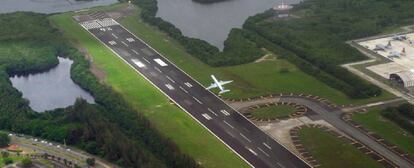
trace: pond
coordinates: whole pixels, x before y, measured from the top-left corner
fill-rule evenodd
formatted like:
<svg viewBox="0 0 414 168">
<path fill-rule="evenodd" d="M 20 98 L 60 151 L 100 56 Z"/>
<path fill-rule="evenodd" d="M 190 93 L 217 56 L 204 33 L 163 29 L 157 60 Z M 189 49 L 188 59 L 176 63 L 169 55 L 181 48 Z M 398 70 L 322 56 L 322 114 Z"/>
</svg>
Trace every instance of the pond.
<svg viewBox="0 0 414 168">
<path fill-rule="evenodd" d="M 41 112 L 58 108 L 64 108 L 74 104 L 77 98 L 81 98 L 85 99 L 88 103 L 94 103 L 94 98 L 87 92 L 74 83 L 70 77 L 70 69 L 73 61 L 67 58 L 58 57 L 60 63 L 55 67 L 46 72 L 39 73 L 21 76 L 17 76 L 17 75 L 10 77 L 11 82 L 13 86 L 23 94 L 23 98 L 29 100 L 29 105 L 34 111 Z"/>
<path fill-rule="evenodd" d="M 46 14 L 52 13 L 72 11 L 79 10 L 84 8 L 88 8 L 92 7 L 112 4 L 118 2 L 118 0 L 98 0 L 86 1 L 66 0 L 0 0 L 0 13 L 7 13 L 19 11 L 28 11 L 42 13 L 48 13 Z"/>
<path fill-rule="evenodd" d="M 223 44 L 229 33 L 232 28 L 240 28 L 248 17 L 265 11 L 277 5 L 283 4 L 281 0 L 228 0 L 228 1 L 210 4 L 202 4 L 194 2 L 191 0 L 157 0 L 159 9 L 157 15 L 158 16 L 171 23 L 181 30 L 184 35 L 204 40 L 222 49 L 223 48 Z M 302 0 L 284 0 L 284 4 L 295 4 L 300 2 Z"/>
</svg>

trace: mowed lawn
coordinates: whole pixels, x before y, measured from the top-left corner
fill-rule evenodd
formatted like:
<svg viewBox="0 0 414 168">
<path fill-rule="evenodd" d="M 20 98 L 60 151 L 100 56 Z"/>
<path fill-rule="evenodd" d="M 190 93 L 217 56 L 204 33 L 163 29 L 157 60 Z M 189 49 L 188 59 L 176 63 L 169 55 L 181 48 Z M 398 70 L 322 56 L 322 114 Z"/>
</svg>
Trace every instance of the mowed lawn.
<svg viewBox="0 0 414 168">
<path fill-rule="evenodd" d="M 256 63 L 252 63 L 236 66 L 216 68 L 208 66 L 196 58 L 188 54 L 182 46 L 163 32 L 157 31 L 158 29 L 143 22 L 139 16 L 139 10 L 137 7 L 133 14 L 122 19 L 121 23 L 131 31 L 150 45 L 190 75 L 207 87 L 212 81 L 209 76 L 214 74 L 221 80 L 234 80 L 234 82 L 225 86 L 232 91 L 222 95 L 224 98 L 245 98 L 276 93 L 299 93 L 317 95 L 338 104 L 362 104 L 392 98 L 393 96 L 387 92 L 380 96 L 375 98 L 358 100 L 349 99 L 346 95 L 339 91 L 332 88 L 301 71 L 295 66 L 287 61 L 282 59 L 277 59 Z"/>
<path fill-rule="evenodd" d="M 381 110 L 380 108 L 373 108 L 368 111 L 368 113 L 362 114 L 358 113 L 353 115 L 352 119 L 357 122 L 361 124 L 366 128 L 371 131 L 376 133 L 388 141 L 400 147 L 400 148 L 414 156 L 414 136 L 400 127 L 396 124 L 389 120 L 385 118 L 380 114 Z"/>
<path fill-rule="evenodd" d="M 264 107 L 256 109 L 250 111 L 252 116 L 258 119 L 282 119 L 290 117 L 288 116 L 296 112 L 298 110 L 294 107 L 289 105 L 277 105 L 279 106 L 274 106 Z"/>
<path fill-rule="evenodd" d="M 378 168 L 382 167 L 379 163 L 374 160 L 343 140 L 335 137 L 328 133 L 318 128 L 313 128 L 305 127 L 299 131 L 299 138 L 301 142 L 304 146 L 321 165 L 320 168 Z"/>
<path fill-rule="evenodd" d="M 93 63 L 106 72 L 106 83 L 113 87 L 117 91 L 124 96 L 127 101 L 140 112 L 147 116 L 158 129 L 165 135 L 170 138 L 178 145 L 180 149 L 194 158 L 198 162 L 205 167 L 229 168 L 236 167 L 249 167 L 246 163 L 204 128 L 183 111 L 169 102 L 167 98 L 147 81 L 122 61 L 114 54 L 86 31 L 81 28 L 71 17 L 73 13 L 56 14 L 49 17 L 52 22 L 63 31 L 66 38 L 82 48 L 86 49 L 93 59 Z"/>
</svg>

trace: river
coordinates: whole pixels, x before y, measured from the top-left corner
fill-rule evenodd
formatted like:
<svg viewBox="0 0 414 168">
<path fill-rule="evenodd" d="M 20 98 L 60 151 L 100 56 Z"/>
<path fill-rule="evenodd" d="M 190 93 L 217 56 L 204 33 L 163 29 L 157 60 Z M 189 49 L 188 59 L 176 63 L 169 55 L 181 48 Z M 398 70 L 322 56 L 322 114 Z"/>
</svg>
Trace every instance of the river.
<svg viewBox="0 0 414 168">
<path fill-rule="evenodd" d="M 229 33 L 232 28 L 240 28 L 248 17 L 266 11 L 274 6 L 282 3 L 281 0 L 230 0 L 228 1 L 210 4 L 202 4 L 196 3 L 191 0 L 157 0 L 159 9 L 157 15 L 165 20 L 170 22 L 182 31 L 184 35 L 197 38 L 202 39 L 222 49 L 223 48 L 223 44 Z M 300 0 L 284 0 L 284 4 L 295 4 L 300 2 Z"/>
<path fill-rule="evenodd" d="M 79 10 L 84 8 L 88 8 L 92 7 L 112 4 L 118 2 L 117 0 L 102 0 L 86 1 L 64 0 L 0 0 L 0 13 L 7 13 L 19 11 L 28 11 L 42 13 L 48 13 L 46 14 L 52 13 L 72 11 Z"/>
<path fill-rule="evenodd" d="M 46 72 L 39 73 L 22 76 L 14 76 L 10 77 L 13 86 L 23 94 L 23 98 L 29 100 L 29 105 L 34 111 L 41 112 L 58 108 L 63 108 L 74 104 L 75 100 L 80 97 L 86 100 L 90 103 L 94 103 L 94 99 L 89 93 L 85 91 L 72 81 L 70 77 L 70 69 L 73 62 L 72 60 L 65 58 L 58 57 L 60 63 L 55 67 Z"/>
</svg>

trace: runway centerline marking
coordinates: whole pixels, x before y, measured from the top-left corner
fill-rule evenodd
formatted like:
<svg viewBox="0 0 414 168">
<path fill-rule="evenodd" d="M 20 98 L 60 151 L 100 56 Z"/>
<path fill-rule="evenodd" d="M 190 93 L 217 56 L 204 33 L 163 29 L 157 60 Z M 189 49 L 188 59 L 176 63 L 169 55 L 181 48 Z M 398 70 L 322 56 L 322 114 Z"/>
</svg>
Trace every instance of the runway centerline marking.
<svg viewBox="0 0 414 168">
<path fill-rule="evenodd" d="M 140 55 L 136 50 L 132 49 L 131 49 L 135 54 Z"/>
<path fill-rule="evenodd" d="M 257 147 L 258 149 L 268 157 L 269 157 L 271 156 L 259 147 Z"/>
<path fill-rule="evenodd" d="M 177 83 L 175 81 L 168 76 L 166 76 L 167 79 L 174 83 Z"/>
<path fill-rule="evenodd" d="M 208 108 L 207 107 L 208 111 L 210 111 L 212 113 L 216 116 L 218 116 L 212 109 Z"/>
<path fill-rule="evenodd" d="M 183 91 L 188 94 L 188 91 L 186 90 L 181 86 L 178 87 Z"/>
<path fill-rule="evenodd" d="M 247 147 L 244 147 L 247 149 L 256 156 L 258 155 L 255 151 Z"/>
<path fill-rule="evenodd" d="M 187 85 L 186 86 L 190 88 L 194 86 L 190 83 L 188 82 L 187 82 L 183 84 Z"/>
<path fill-rule="evenodd" d="M 240 132 L 240 136 L 241 136 L 250 143 L 253 142 L 251 140 L 241 133 Z"/>
<path fill-rule="evenodd" d="M 154 66 L 155 71 L 156 69 L 159 73 L 163 73 L 162 72 L 158 67 Z"/>
<path fill-rule="evenodd" d="M 234 127 L 226 121 L 224 119 L 223 122 L 231 128 L 234 129 Z"/>
<path fill-rule="evenodd" d="M 211 120 L 213 118 L 208 115 L 209 114 L 204 113 L 201 115 L 207 119 L 207 120 Z"/>
<path fill-rule="evenodd" d="M 272 148 L 267 144 L 263 142 L 263 145 L 266 147 L 271 150 Z"/>
<path fill-rule="evenodd" d="M 147 59 L 143 57 L 143 60 L 147 62 L 149 64 L 151 64 Z"/>
<path fill-rule="evenodd" d="M 199 104 L 203 104 L 200 100 L 193 96 L 192 98 L 198 102 Z"/>
<path fill-rule="evenodd" d="M 120 42 L 125 45 L 127 47 L 129 47 L 129 45 L 123 41 Z"/>
</svg>

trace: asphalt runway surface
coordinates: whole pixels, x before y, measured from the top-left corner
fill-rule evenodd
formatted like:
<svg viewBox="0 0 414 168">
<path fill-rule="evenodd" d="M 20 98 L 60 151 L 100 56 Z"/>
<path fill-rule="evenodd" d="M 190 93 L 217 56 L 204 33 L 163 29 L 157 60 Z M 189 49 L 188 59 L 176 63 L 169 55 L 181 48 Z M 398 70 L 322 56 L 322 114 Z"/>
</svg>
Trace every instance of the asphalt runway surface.
<svg viewBox="0 0 414 168">
<path fill-rule="evenodd" d="M 86 29 L 115 53 L 154 85 L 179 106 L 205 127 L 246 161 L 253 167 L 262 168 L 306 168 L 310 166 L 259 129 L 243 116 L 234 110 L 215 95 L 206 89 L 146 44 L 112 19 L 108 18 L 105 19 L 95 20 L 79 23 Z"/>
</svg>

